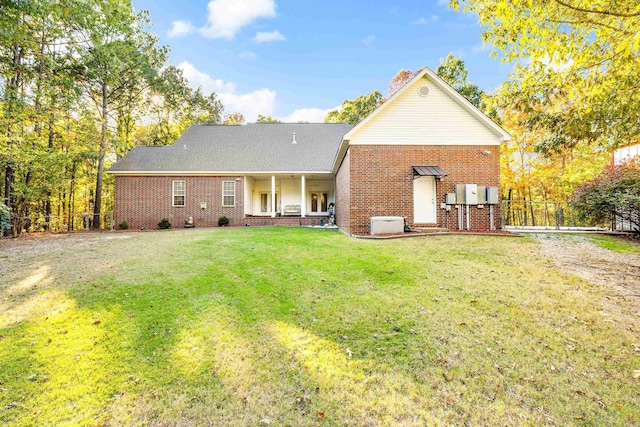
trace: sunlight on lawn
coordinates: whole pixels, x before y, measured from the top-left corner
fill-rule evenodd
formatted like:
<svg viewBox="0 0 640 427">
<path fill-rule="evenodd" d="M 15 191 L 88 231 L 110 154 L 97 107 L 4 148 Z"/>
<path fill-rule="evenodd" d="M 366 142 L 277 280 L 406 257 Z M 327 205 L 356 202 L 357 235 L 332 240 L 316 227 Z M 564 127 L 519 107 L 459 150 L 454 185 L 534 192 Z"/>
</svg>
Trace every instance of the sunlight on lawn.
<svg viewBox="0 0 640 427">
<path fill-rule="evenodd" d="M 50 267 L 46 266 L 39 268 L 22 280 L 4 289 L 0 294 L 0 328 L 5 328 L 23 321 L 40 317 L 53 313 L 58 313 L 69 308 L 69 302 L 62 293 L 55 289 L 48 289 L 50 284 L 53 282 L 53 278 L 50 274 Z"/>
<path fill-rule="evenodd" d="M 319 337 L 294 325 L 283 322 L 274 322 L 271 326 L 270 330 L 276 340 L 292 352 L 294 358 L 324 391 L 324 397 L 343 410 L 347 419 L 356 419 L 364 425 L 382 422 L 386 424 L 390 422 L 405 425 L 421 425 L 426 422 L 435 422 L 430 415 L 428 406 L 415 404 L 424 396 L 425 389 L 420 390 L 414 381 L 391 369 L 383 369 L 370 360 L 352 357 L 350 349 Z"/>
<path fill-rule="evenodd" d="M 127 381 L 120 364 L 127 358 L 120 347 L 116 353 L 110 343 L 109 326 L 118 315 L 118 311 L 113 309 L 96 311 L 78 308 L 74 300 L 58 291 L 40 295 L 26 303 L 33 313 L 49 313 L 39 318 L 34 318 L 18 327 L 19 337 L 14 332 L 0 343 L 0 360 L 6 368 L 4 374 L 13 376 L 13 387 L 3 394 L 9 401 L 18 402 L 19 407 L 32 415 L 32 419 L 24 418 L 20 421 L 25 425 L 45 423 L 52 424 L 67 423 L 71 425 L 83 424 L 95 415 L 97 409 L 110 399 L 119 397 L 120 391 L 113 386 Z M 7 354 L 1 346 L 10 343 L 14 352 Z M 15 334 L 19 342 L 11 342 Z M 18 310 L 26 309 L 24 303 Z"/>
<path fill-rule="evenodd" d="M 192 324 L 181 332 L 177 342 L 172 351 L 172 362 L 174 371 L 185 378 L 192 378 L 201 375 L 207 371 L 211 375 L 218 377 L 229 392 L 246 398 L 257 383 L 256 370 L 252 362 L 251 343 L 248 339 L 233 332 L 237 327 L 231 316 L 224 307 L 214 307 L 201 314 L 204 320 Z"/>
<path fill-rule="evenodd" d="M 49 275 L 51 270 L 50 266 L 43 266 L 38 269 L 22 280 L 14 285 L 10 286 L 3 291 L 3 298 L 8 295 L 23 294 L 31 291 L 38 286 L 42 287 L 48 285 L 52 279 Z"/>
</svg>

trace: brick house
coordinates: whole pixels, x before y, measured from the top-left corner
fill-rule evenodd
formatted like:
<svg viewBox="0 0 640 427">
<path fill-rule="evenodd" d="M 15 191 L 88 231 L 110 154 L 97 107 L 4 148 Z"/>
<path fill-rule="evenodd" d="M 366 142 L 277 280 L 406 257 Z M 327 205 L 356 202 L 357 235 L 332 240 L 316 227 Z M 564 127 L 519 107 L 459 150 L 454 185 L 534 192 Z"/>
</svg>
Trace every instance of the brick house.
<svg viewBox="0 0 640 427">
<path fill-rule="evenodd" d="M 249 124 L 242 126 L 198 125 L 190 127 L 172 146 L 140 146 L 131 151 L 109 170 L 115 177 L 115 222 L 125 221 L 133 228 L 156 228 L 161 218 L 168 218 L 175 227 L 181 227 L 185 218 L 192 217 L 197 226 L 215 226 L 220 215 L 228 216 L 232 225 L 309 225 L 325 223 L 334 204 L 337 226 L 346 234 L 366 234 L 370 232 L 370 218 L 378 216 L 405 217 L 410 226 L 462 228 L 457 214 L 464 206 L 444 205 L 446 194 L 454 192 L 456 184 L 474 184 L 480 187 L 499 187 L 499 145 L 510 138 L 508 134 L 431 71 L 426 68 L 401 88 L 371 114 L 354 127 L 345 123 L 297 124 Z M 486 231 L 500 223 L 499 204 L 491 208 L 491 215 L 483 205 L 466 206 L 466 228 Z"/>
</svg>

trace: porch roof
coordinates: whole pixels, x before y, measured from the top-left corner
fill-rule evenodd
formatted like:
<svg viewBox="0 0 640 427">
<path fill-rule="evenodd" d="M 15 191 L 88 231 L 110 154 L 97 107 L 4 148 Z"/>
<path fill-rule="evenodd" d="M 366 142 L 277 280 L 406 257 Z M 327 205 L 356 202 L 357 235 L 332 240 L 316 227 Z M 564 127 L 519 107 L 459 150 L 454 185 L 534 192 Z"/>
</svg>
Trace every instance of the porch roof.
<svg viewBox="0 0 640 427">
<path fill-rule="evenodd" d="M 413 166 L 413 173 L 414 177 L 417 176 L 434 176 L 438 178 L 442 178 L 448 175 L 443 169 L 438 166 Z"/>
</svg>

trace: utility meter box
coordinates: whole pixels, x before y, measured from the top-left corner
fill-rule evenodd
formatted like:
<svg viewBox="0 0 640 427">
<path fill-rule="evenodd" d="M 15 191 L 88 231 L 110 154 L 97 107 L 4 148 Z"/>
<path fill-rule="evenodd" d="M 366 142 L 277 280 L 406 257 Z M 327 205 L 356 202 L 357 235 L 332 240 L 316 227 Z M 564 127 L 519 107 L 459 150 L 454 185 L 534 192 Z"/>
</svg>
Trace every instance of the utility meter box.
<svg viewBox="0 0 640 427">
<path fill-rule="evenodd" d="M 465 195 L 466 195 L 465 191 L 466 185 L 464 184 L 456 184 L 455 187 L 455 200 L 456 204 L 466 204 L 466 200 Z"/>
<path fill-rule="evenodd" d="M 486 190 L 486 198 L 487 204 L 494 205 L 498 204 L 498 187 L 487 187 Z"/>
<path fill-rule="evenodd" d="M 478 203 L 478 188 L 477 184 L 466 184 L 465 187 L 465 204 L 470 205 L 477 205 Z"/>
<path fill-rule="evenodd" d="M 487 203 L 486 192 L 486 188 L 487 187 L 478 185 L 477 188 L 477 204 L 479 205 L 483 205 Z"/>
<path fill-rule="evenodd" d="M 447 193 L 445 196 L 445 204 L 450 205 L 455 205 L 456 203 L 456 193 Z"/>
</svg>

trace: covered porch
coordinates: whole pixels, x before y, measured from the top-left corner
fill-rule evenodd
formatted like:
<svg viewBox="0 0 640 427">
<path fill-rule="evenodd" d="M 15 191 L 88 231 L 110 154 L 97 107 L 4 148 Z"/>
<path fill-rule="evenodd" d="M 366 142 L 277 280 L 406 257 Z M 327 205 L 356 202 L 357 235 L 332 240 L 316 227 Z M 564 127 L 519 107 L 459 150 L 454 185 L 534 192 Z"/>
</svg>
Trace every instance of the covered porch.
<svg viewBox="0 0 640 427">
<path fill-rule="evenodd" d="M 292 174 L 261 174 L 245 175 L 244 214 L 246 219 L 251 218 L 282 218 L 281 222 L 295 222 L 302 225 L 319 225 L 320 219 L 329 217 L 330 210 L 335 202 L 334 186 L 335 182 L 333 174 L 311 173 L 294 173 Z M 316 219 L 319 221 L 298 221 L 306 218 Z"/>
</svg>

